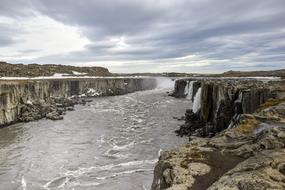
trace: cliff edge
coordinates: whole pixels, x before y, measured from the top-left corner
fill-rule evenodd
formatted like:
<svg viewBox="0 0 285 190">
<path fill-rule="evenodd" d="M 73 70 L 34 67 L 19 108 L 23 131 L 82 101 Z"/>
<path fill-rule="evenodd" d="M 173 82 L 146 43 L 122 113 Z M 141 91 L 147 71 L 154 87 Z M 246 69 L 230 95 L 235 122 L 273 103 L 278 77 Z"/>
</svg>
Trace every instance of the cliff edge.
<svg viewBox="0 0 285 190">
<path fill-rule="evenodd" d="M 75 104 L 84 104 L 88 101 L 92 101 L 88 97 L 120 95 L 137 91 L 152 89 L 156 87 L 156 79 L 152 78 L 122 78 L 118 77 L 114 78 L 82 78 L 48 79 L 38 79 L 16 80 L 0 80 L 0 126 L 6 126 L 19 121 L 22 122 L 26 122 L 46 118 L 55 120 L 62 119 L 62 115 L 67 111 L 72 111 Z"/>
<path fill-rule="evenodd" d="M 182 79 L 177 81 L 176 86 L 184 86 L 184 96 L 193 102 L 193 108 L 186 111 L 185 118 L 185 124 L 177 131 L 179 135 L 185 135 L 189 136 L 189 143 L 184 144 L 173 150 L 163 152 L 160 157 L 154 171 L 154 178 L 152 186 L 152 190 L 202 190 L 206 189 L 211 190 L 238 190 L 285 189 L 285 116 L 284 81 L 234 80 L 223 79 L 214 81 L 212 80 Z M 181 93 L 182 89 L 176 89 L 176 93 Z"/>
</svg>

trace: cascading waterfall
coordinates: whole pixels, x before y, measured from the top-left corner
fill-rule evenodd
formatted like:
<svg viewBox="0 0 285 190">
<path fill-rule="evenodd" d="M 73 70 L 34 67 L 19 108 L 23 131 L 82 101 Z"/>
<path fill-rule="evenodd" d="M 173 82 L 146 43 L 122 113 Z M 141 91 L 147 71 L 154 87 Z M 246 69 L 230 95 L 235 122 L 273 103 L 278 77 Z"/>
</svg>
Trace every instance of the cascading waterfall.
<svg viewBox="0 0 285 190">
<path fill-rule="evenodd" d="M 242 113 L 235 113 L 231 120 L 230 124 L 229 124 L 228 128 L 232 128 L 238 125 L 240 121 L 240 114 Z M 242 102 L 243 94 L 244 93 L 240 92 L 238 97 L 239 98 L 234 101 L 236 102 L 242 103 L 240 102 Z"/>
<path fill-rule="evenodd" d="M 194 113 L 196 113 L 200 110 L 201 106 L 201 97 L 202 93 L 201 95 L 202 90 L 201 87 L 200 87 L 194 97 L 193 105 L 192 109 Z"/>
<path fill-rule="evenodd" d="M 190 99 L 192 102 L 193 90 L 193 85 L 194 81 L 190 81 L 189 83 L 188 81 L 188 90 L 187 94 L 186 99 Z"/>
</svg>

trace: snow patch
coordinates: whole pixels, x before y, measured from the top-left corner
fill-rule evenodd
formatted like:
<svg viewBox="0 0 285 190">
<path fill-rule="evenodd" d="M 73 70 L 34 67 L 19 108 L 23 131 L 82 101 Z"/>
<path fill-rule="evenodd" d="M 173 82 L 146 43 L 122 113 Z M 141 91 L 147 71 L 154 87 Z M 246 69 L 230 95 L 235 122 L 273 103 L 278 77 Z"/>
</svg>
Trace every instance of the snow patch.
<svg viewBox="0 0 285 190">
<path fill-rule="evenodd" d="M 66 73 L 54 73 L 54 75 L 52 77 L 58 78 L 59 76 L 59 78 L 64 77 L 70 75 Z"/>
<path fill-rule="evenodd" d="M 83 73 L 75 71 L 72 71 L 73 75 L 86 75 L 88 73 Z"/>
</svg>

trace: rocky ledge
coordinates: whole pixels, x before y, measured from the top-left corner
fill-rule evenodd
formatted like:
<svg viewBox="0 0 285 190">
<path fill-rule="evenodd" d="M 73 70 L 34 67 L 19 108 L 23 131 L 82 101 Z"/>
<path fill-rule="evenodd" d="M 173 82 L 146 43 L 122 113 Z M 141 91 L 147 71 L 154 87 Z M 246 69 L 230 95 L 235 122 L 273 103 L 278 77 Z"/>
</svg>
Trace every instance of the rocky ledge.
<svg viewBox="0 0 285 190">
<path fill-rule="evenodd" d="M 285 100 L 281 100 L 272 106 L 270 101 L 262 105 L 260 110 L 252 114 L 243 115 L 239 124 L 235 127 L 224 131 L 211 138 L 191 137 L 191 141 L 187 144 L 182 145 L 175 150 L 163 152 L 155 168 L 152 190 L 161 190 L 165 189 L 172 190 L 202 190 L 206 189 L 213 190 L 238 190 L 285 189 Z"/>
<path fill-rule="evenodd" d="M 85 104 L 89 101 L 91 97 L 106 96 L 119 95 L 133 92 L 141 90 L 148 90 L 156 87 L 156 79 L 152 78 L 72 78 L 68 79 L 39 79 L 17 80 L 0 80 L 0 127 L 6 126 L 16 122 L 27 122 L 45 118 L 55 120 L 63 119 L 63 115 L 67 111 L 71 111 L 74 109 L 74 105 L 79 104 Z"/>
<path fill-rule="evenodd" d="M 227 128 L 237 125 L 242 114 L 250 114 L 257 110 L 258 107 L 269 99 L 279 99 L 285 96 L 285 81 L 279 80 L 274 81 L 268 80 L 244 79 L 219 79 L 215 78 L 211 79 L 196 79 L 191 78 L 186 80 L 177 80 L 175 84 L 175 90 L 173 94 L 176 97 L 185 97 L 194 103 L 193 104 L 192 109 L 187 110 L 185 116 L 185 124 L 181 126 L 179 130 L 175 131 L 181 136 L 186 135 L 196 135 L 205 137 L 208 136 L 213 136 L 217 133 Z"/>
<path fill-rule="evenodd" d="M 180 135 L 187 135 L 190 141 L 173 150 L 163 152 L 160 157 L 155 169 L 152 190 L 202 190 L 206 189 L 211 190 L 236 190 L 285 189 L 285 116 L 284 81 L 272 81 L 228 79 L 201 80 L 185 79 L 176 81 L 176 88 L 173 95 L 177 97 L 185 97 L 192 101 L 194 106 L 185 113 L 185 124 L 176 132 Z"/>
</svg>

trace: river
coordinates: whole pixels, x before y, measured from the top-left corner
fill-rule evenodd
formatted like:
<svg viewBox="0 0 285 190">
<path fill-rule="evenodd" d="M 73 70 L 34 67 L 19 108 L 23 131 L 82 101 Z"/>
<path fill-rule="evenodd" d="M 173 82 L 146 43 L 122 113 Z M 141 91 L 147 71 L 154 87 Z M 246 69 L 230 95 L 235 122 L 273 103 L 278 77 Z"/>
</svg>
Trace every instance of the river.
<svg viewBox="0 0 285 190">
<path fill-rule="evenodd" d="M 160 151 L 173 148 L 187 140 L 176 136 L 174 132 L 182 122 L 172 118 L 184 115 L 185 109 L 190 107 L 189 100 L 172 98 L 166 95 L 167 88 L 163 88 L 118 96 L 95 98 L 85 106 L 77 105 L 74 111 L 68 112 L 62 121 L 54 121 L 42 119 L 36 122 L 21 123 L 0 129 L 0 190 L 37 190 L 46 189 L 94 190 L 139 190 L 150 189 L 153 176 L 153 170 Z"/>
</svg>

